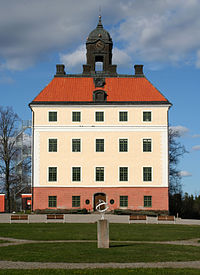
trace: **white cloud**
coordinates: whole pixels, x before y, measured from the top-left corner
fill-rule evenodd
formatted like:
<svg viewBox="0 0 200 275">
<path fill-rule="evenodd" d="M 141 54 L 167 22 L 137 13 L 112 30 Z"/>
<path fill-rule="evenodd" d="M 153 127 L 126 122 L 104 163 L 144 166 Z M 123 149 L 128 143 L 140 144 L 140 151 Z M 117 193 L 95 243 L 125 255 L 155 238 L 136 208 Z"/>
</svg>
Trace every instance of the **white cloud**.
<svg viewBox="0 0 200 275">
<path fill-rule="evenodd" d="M 179 174 L 181 177 L 189 177 L 193 175 L 189 172 L 187 171 L 180 171 Z"/>
<path fill-rule="evenodd" d="M 200 145 L 195 145 L 197 146 L 193 146 L 192 149 L 194 151 L 199 151 L 200 149 Z"/>
<path fill-rule="evenodd" d="M 118 66 L 122 66 L 122 67 L 126 66 L 127 67 L 131 65 L 132 65 L 131 62 L 131 57 L 123 50 L 116 48 L 114 48 L 113 51 L 113 64 L 117 64 Z"/>
<path fill-rule="evenodd" d="M 85 64 L 86 62 L 86 50 L 85 45 L 82 45 L 78 47 L 74 52 L 66 54 L 60 54 L 60 61 L 64 64 L 66 65 L 66 71 L 67 73 L 69 68 L 69 70 L 73 70 L 73 68 L 76 68 L 81 67 L 81 64 Z"/>
<path fill-rule="evenodd" d="M 159 68 L 161 64 L 192 64 L 200 68 L 200 9 L 199 0 L 168 0 L 164 1 L 156 0 L 142 0 L 138 1 L 122 0 L 102 0 L 101 2 L 104 27 L 110 32 L 116 46 L 114 50 L 113 62 L 120 64 L 122 66 L 129 65 L 131 61 L 149 63 L 149 67 Z M 78 0 L 74 1 L 70 0 L 57 0 L 55 5 L 55 0 L 36 0 L 32 1 L 20 0 L 16 1 L 9 0 L 1 2 L 0 17 L 0 68 L 12 70 L 23 70 L 42 60 L 48 59 L 50 54 L 69 51 L 75 54 L 71 58 L 67 55 L 63 54 L 60 56 L 71 66 L 79 65 L 83 59 L 81 50 L 78 51 L 78 45 L 85 42 L 90 31 L 96 27 L 98 16 L 99 4 L 99 0 Z M 74 49 L 77 49 L 76 52 L 80 56 L 76 57 Z"/>
<path fill-rule="evenodd" d="M 146 61 L 152 62 L 153 61 L 169 63 L 175 64 L 183 62 L 188 62 L 188 58 L 191 58 L 191 54 L 197 54 L 200 47 L 200 32 L 199 34 L 200 20 L 199 16 L 200 8 L 199 1 L 168 1 L 148 0 L 150 1 L 141 0 L 136 6 L 135 1 L 129 8 L 129 13 L 127 10 L 127 14 L 132 13 L 132 16 L 127 16 L 120 26 L 117 35 L 118 39 L 126 41 L 128 53 L 131 53 Z"/>
<path fill-rule="evenodd" d="M 189 129 L 183 126 L 179 125 L 177 126 L 170 126 L 170 129 L 175 132 L 176 132 L 180 135 L 178 136 L 183 136 L 190 131 L 189 130 Z"/>
<path fill-rule="evenodd" d="M 72 52 L 70 53 L 64 54 L 60 54 L 60 62 L 66 65 L 66 70 L 75 71 L 82 69 L 82 64 L 86 64 L 86 47 L 83 43 L 83 45 L 81 45 Z M 122 50 L 117 48 L 114 48 L 113 53 L 113 64 L 117 64 L 117 65 L 122 67 L 130 65 L 131 67 L 131 57 Z"/>
</svg>

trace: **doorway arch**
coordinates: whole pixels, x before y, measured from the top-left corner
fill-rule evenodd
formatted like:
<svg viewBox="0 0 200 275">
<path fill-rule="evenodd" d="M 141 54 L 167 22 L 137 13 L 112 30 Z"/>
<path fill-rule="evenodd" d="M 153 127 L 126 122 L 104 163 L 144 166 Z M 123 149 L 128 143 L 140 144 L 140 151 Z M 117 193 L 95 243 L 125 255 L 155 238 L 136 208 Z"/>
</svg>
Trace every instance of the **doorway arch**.
<svg viewBox="0 0 200 275">
<path fill-rule="evenodd" d="M 98 204 L 99 200 L 102 200 L 106 202 L 106 194 L 104 193 L 95 193 L 94 196 L 94 207 L 93 205 L 94 209 L 92 210 L 96 211 L 96 205 Z M 102 205 L 103 208 L 102 209 L 105 207 L 103 206 Z"/>
</svg>

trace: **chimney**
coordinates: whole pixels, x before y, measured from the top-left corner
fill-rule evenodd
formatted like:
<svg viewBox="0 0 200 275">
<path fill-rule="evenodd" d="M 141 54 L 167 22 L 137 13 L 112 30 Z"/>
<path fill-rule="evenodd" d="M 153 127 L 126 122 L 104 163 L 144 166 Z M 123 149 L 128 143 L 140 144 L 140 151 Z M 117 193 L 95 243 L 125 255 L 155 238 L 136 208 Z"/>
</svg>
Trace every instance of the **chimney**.
<svg viewBox="0 0 200 275">
<path fill-rule="evenodd" d="M 56 75 L 65 75 L 66 74 L 65 71 L 65 65 L 61 64 L 57 64 L 56 67 Z"/>
<path fill-rule="evenodd" d="M 135 72 L 135 76 L 144 76 L 143 71 L 143 65 L 134 65 Z"/>
</svg>

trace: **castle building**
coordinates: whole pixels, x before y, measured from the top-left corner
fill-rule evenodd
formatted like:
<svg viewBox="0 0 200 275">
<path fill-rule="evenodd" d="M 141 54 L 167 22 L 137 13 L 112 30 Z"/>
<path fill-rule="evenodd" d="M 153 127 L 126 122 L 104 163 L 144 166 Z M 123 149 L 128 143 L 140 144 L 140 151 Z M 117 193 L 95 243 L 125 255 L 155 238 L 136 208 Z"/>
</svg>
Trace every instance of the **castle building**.
<svg viewBox="0 0 200 275">
<path fill-rule="evenodd" d="M 134 65 L 135 71 L 133 75 L 123 75 L 117 73 L 117 66 L 112 64 L 112 53 L 113 43 L 110 34 L 105 30 L 99 17 L 98 25 L 89 35 L 86 42 L 87 56 L 87 62 L 83 67 L 83 74 L 66 74 L 64 65 L 57 65 L 57 72 L 52 80 L 35 98 L 29 105 L 32 111 L 33 143 L 33 178 L 32 182 L 33 202 L 33 210 L 40 209 L 87 209 L 93 212 L 98 201 L 102 199 L 107 202 L 110 210 L 116 209 L 149 210 L 163 210 L 168 211 L 168 187 L 169 183 L 168 150 L 168 111 L 171 105 L 169 101 L 149 82 L 143 73 L 143 65 Z"/>
</svg>

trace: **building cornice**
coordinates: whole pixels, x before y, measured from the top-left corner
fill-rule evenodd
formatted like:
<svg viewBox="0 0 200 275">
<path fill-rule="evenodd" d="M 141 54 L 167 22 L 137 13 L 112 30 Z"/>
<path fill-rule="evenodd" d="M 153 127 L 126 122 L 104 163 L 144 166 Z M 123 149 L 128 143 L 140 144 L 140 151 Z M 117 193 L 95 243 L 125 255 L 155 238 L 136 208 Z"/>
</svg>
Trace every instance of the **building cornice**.
<svg viewBox="0 0 200 275">
<path fill-rule="evenodd" d="M 29 105 L 29 107 L 40 106 L 64 106 L 82 106 L 126 106 L 148 106 L 148 107 L 152 105 L 153 106 L 167 106 L 169 107 L 173 105 L 168 101 L 110 101 L 103 102 L 83 101 L 39 101 L 32 101 Z"/>
<path fill-rule="evenodd" d="M 165 125 L 137 125 L 139 126 L 133 125 L 128 125 L 124 126 L 116 125 L 107 125 L 102 126 L 98 125 L 82 125 L 78 126 L 68 125 L 54 125 L 53 127 L 49 125 L 35 125 L 34 128 L 37 131 L 42 131 L 47 132 L 45 131 L 58 132 L 77 132 L 82 131 L 80 132 L 87 131 L 91 132 L 104 131 L 113 131 L 118 132 L 131 131 L 129 132 L 140 131 L 144 132 L 151 131 L 167 131 L 169 126 Z"/>
</svg>

